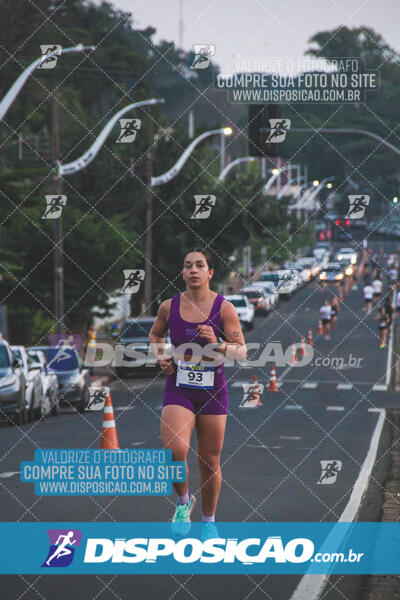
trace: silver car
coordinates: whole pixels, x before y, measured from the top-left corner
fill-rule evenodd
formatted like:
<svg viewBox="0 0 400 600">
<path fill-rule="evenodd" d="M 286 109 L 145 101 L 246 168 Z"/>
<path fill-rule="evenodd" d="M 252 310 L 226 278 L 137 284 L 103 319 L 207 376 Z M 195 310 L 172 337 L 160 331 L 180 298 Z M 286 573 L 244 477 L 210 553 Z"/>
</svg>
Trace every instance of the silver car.
<svg viewBox="0 0 400 600">
<path fill-rule="evenodd" d="M 43 400 L 41 414 L 38 416 L 45 416 L 49 414 L 58 415 L 59 411 L 58 382 L 56 374 L 48 369 L 45 355 L 42 351 L 29 349 L 28 352 L 31 362 L 31 369 L 35 371 L 40 378 L 43 391 Z"/>
<path fill-rule="evenodd" d="M 15 357 L 19 360 L 25 377 L 26 389 L 25 398 L 27 415 L 28 421 L 32 421 L 41 417 L 44 404 L 44 398 L 42 381 L 39 373 L 32 365 L 30 358 L 24 346 L 13 345 L 11 348 Z"/>
</svg>

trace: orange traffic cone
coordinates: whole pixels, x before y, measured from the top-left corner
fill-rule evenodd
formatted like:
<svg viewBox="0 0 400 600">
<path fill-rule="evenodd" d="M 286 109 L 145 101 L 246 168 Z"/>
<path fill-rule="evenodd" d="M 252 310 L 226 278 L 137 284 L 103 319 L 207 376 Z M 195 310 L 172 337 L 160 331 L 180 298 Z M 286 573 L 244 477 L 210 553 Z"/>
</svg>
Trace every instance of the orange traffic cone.
<svg viewBox="0 0 400 600">
<path fill-rule="evenodd" d="M 313 346 L 313 342 L 312 329 L 310 329 L 312 328 L 308 329 L 307 342 L 309 345 Z"/>
<path fill-rule="evenodd" d="M 292 365 L 296 364 L 297 362 L 297 356 L 295 344 L 294 342 L 292 345 L 291 357 L 291 361 L 290 361 Z"/>
<path fill-rule="evenodd" d="M 112 403 L 110 394 L 108 394 L 105 403 L 103 421 L 102 426 L 101 449 L 109 450 L 116 449 L 120 449 L 117 433 L 116 425 Z"/>
<path fill-rule="evenodd" d="M 274 392 L 278 392 L 279 391 L 278 389 L 276 377 L 275 367 L 276 366 L 272 365 L 270 374 L 268 391 Z"/>
<path fill-rule="evenodd" d="M 323 335 L 323 328 L 322 319 L 319 319 L 318 324 L 317 334 L 319 335 Z"/>
<path fill-rule="evenodd" d="M 263 406 L 263 403 L 261 402 L 260 391 L 259 393 L 258 379 L 257 375 L 253 375 L 253 385 L 251 389 L 251 401 L 256 402 L 258 403 L 254 406 Z"/>
<path fill-rule="evenodd" d="M 300 349 L 300 360 L 302 359 L 305 354 L 306 349 L 305 346 L 305 337 L 303 336 L 301 336 L 301 340 L 300 344 L 301 344 L 299 351 Z"/>
</svg>

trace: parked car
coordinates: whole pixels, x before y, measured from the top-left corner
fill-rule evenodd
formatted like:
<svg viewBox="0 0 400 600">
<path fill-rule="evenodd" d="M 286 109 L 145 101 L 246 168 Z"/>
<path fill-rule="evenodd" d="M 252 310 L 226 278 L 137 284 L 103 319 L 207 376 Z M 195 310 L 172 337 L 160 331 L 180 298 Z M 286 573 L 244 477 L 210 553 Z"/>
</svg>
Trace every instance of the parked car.
<svg viewBox="0 0 400 600">
<path fill-rule="evenodd" d="M 48 372 L 56 374 L 58 382 L 58 397 L 60 404 L 75 405 L 79 411 L 83 411 L 86 407 L 89 401 L 90 372 L 84 365 L 78 353 L 74 348 L 66 346 L 36 346 L 29 349 L 33 351 L 42 351 L 46 358 Z"/>
<path fill-rule="evenodd" d="M 238 314 L 240 322 L 249 330 L 254 329 L 254 317 L 255 311 L 254 307 L 246 296 L 242 295 L 229 295 L 224 298 L 230 302 L 234 305 Z"/>
<path fill-rule="evenodd" d="M 279 296 L 285 299 L 289 299 L 296 290 L 297 288 L 298 276 L 298 272 L 294 270 L 284 269 L 280 269 L 280 270 L 264 273 L 260 277 L 260 281 L 268 281 L 274 283 Z"/>
<path fill-rule="evenodd" d="M 329 284 L 333 283 L 339 285 L 343 281 L 344 277 L 343 270 L 339 262 L 332 262 L 328 263 L 327 267 L 320 273 L 319 278 L 321 282 Z"/>
<path fill-rule="evenodd" d="M 311 277 L 312 278 L 317 277 L 319 273 L 321 270 L 321 266 L 315 256 L 310 256 L 306 257 L 298 258 L 297 262 L 304 266 L 306 268 L 310 269 Z"/>
<path fill-rule="evenodd" d="M 266 315 L 272 309 L 272 305 L 270 296 L 263 288 L 255 287 L 247 287 L 240 290 L 238 294 L 246 296 L 255 309 L 255 314 L 262 314 Z"/>
<path fill-rule="evenodd" d="M 150 373 L 160 369 L 156 362 L 156 358 L 151 351 L 149 340 L 149 335 L 156 317 L 141 317 L 135 318 L 127 319 L 122 326 L 119 334 L 116 339 L 118 346 L 130 346 L 130 348 L 145 355 L 144 359 L 137 358 L 129 355 L 129 352 L 116 353 L 121 358 L 132 365 L 116 366 L 116 374 L 120 379 L 128 375 Z M 165 337 L 166 348 L 166 352 L 171 349 L 171 341 L 168 332 Z"/>
<path fill-rule="evenodd" d="M 298 272 L 298 287 L 303 287 L 305 284 L 309 282 L 309 270 L 299 263 L 295 262 L 296 263 L 287 263 L 285 268 L 289 269 L 294 270 Z"/>
<path fill-rule="evenodd" d="M 279 294 L 277 291 L 276 285 L 271 281 L 262 281 L 254 281 L 247 287 L 252 288 L 262 288 L 269 298 L 271 306 L 271 308 L 275 308 L 279 301 Z"/>
<path fill-rule="evenodd" d="M 1 339 L 0 342 L 0 416 L 9 415 L 9 424 L 23 425 L 27 421 L 26 398 L 26 383 L 21 360 L 13 353 L 10 346 L 5 340 Z"/>
<path fill-rule="evenodd" d="M 44 399 L 42 382 L 40 375 L 36 369 L 32 368 L 32 364 L 29 356 L 24 346 L 13 346 L 11 348 L 14 355 L 16 357 L 20 360 L 22 370 L 24 374 L 26 386 L 26 391 L 25 395 L 27 415 L 28 421 L 33 421 L 34 419 L 38 419 L 43 415 L 44 407 Z"/>
<path fill-rule="evenodd" d="M 39 416 L 43 416 L 48 414 L 59 415 L 58 379 L 56 374 L 48 369 L 45 355 L 43 351 L 30 348 L 28 348 L 28 352 L 31 362 L 31 370 L 34 370 L 40 378 L 43 392 L 43 407 Z"/>
</svg>

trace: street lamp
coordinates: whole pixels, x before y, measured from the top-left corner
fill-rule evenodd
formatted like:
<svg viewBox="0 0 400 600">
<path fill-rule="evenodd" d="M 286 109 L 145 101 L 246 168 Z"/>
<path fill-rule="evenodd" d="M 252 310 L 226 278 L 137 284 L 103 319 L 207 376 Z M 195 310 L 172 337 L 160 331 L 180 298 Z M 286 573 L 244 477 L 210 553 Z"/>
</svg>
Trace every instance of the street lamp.
<svg viewBox="0 0 400 600">
<path fill-rule="evenodd" d="M 294 177 L 288 180 L 288 182 L 284 185 L 280 191 L 277 196 L 277 199 L 280 199 L 282 197 L 285 190 L 287 188 L 292 184 L 296 182 L 299 183 L 299 181 L 304 180 L 305 177 L 303 176 L 298 177 L 296 174 L 296 177 Z"/>
<path fill-rule="evenodd" d="M 262 190 L 263 195 L 266 195 L 267 192 L 283 171 L 287 171 L 290 167 L 289 165 L 286 165 L 280 168 L 274 168 L 268 172 L 272 173 L 271 177 L 269 179 L 263 187 Z"/>
<path fill-rule="evenodd" d="M 57 195 L 62 195 L 62 190 L 63 176 L 72 174 L 81 170 L 93 161 L 97 154 L 120 117 L 124 114 L 132 109 L 148 105 L 152 105 L 165 102 L 164 98 L 139 101 L 128 105 L 116 113 L 107 123 L 88 150 L 80 157 L 74 161 L 64 164 L 58 161 L 58 172 L 56 177 Z M 58 219 L 55 219 L 55 240 L 54 259 L 55 281 L 55 306 L 56 328 L 56 333 L 63 333 L 64 325 L 64 275 L 62 245 L 62 212 Z"/>
<path fill-rule="evenodd" d="M 121 116 L 132 109 L 148 105 L 153 105 L 166 102 L 164 98 L 154 98 L 129 104 L 113 116 L 107 123 L 96 139 L 87 151 L 80 157 L 74 161 L 64 164 L 59 163 L 58 168 L 58 173 L 59 177 L 77 172 L 84 168 L 93 161 L 116 123 Z"/>
<path fill-rule="evenodd" d="M 221 171 L 218 180 L 223 182 L 225 178 L 232 168 L 239 164 L 240 164 L 257 160 L 257 158 L 255 157 L 250 156 L 246 156 L 244 157 L 238 158 L 232 161 Z"/>
<path fill-rule="evenodd" d="M 50 53 L 44 57 L 43 56 L 38 58 L 29 65 L 21 74 L 14 83 L 1 101 L 0 104 L 0 121 L 3 120 L 11 105 L 14 101 L 29 77 L 33 72 L 44 60 L 57 55 L 75 52 L 81 52 L 87 50 L 94 50 L 95 46 L 83 46 L 81 43 L 76 46 L 63 49 L 60 51 L 55 51 Z"/>
<path fill-rule="evenodd" d="M 221 153 L 222 151 L 222 140 L 224 136 L 232 134 L 232 128 L 226 127 L 205 132 L 201 134 L 190 143 L 173 167 L 163 174 L 155 177 L 151 177 L 151 185 L 152 187 L 164 184 L 170 181 L 179 173 L 196 146 L 204 139 L 210 136 L 219 134 L 221 137 Z"/>
<path fill-rule="evenodd" d="M 314 200 L 320 191 L 324 186 L 325 183 L 329 182 L 329 180 L 334 180 L 335 178 L 334 176 L 330 176 L 325 178 L 320 182 L 316 179 L 313 183 L 313 187 L 314 185 L 315 189 L 310 195 L 307 199 L 302 208 L 306 209 L 307 205 L 311 204 L 311 211 L 313 204 Z"/>
</svg>

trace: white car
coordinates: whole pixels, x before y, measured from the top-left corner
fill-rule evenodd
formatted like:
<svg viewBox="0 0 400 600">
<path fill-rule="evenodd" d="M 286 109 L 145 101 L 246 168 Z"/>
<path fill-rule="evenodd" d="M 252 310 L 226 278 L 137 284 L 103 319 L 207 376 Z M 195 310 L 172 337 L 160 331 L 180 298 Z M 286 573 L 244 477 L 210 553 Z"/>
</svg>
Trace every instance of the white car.
<svg viewBox="0 0 400 600">
<path fill-rule="evenodd" d="M 32 366 L 30 358 L 24 346 L 13 346 L 11 348 L 15 356 L 20 360 L 22 369 L 25 377 L 26 387 L 26 392 L 25 396 L 28 421 L 32 421 L 39 418 L 43 415 L 44 405 L 44 398 L 42 382 L 39 374 Z"/>
<path fill-rule="evenodd" d="M 263 273 L 260 277 L 260 282 L 268 281 L 274 284 L 279 295 L 285 299 L 289 299 L 296 290 L 298 286 L 298 273 L 296 270 L 284 269 L 278 269 L 280 270 Z"/>
<path fill-rule="evenodd" d="M 238 314 L 240 322 L 244 324 L 249 330 L 254 328 L 254 316 L 255 312 L 254 307 L 250 302 L 246 296 L 242 295 L 229 295 L 224 298 L 230 302 L 234 305 Z"/>
<path fill-rule="evenodd" d="M 260 287 L 254 287 L 249 287 L 243 288 L 239 290 L 239 295 L 243 295 L 247 297 L 250 303 L 254 306 L 255 314 L 259 314 L 261 313 L 265 315 L 271 311 L 272 307 L 271 298 L 270 294 Z"/>
<path fill-rule="evenodd" d="M 337 252 L 336 257 L 335 257 L 337 261 L 341 261 L 344 259 L 348 259 L 353 265 L 357 263 L 358 258 L 358 254 L 351 248 L 342 248 Z"/>
<path fill-rule="evenodd" d="M 298 273 L 298 287 L 303 287 L 309 280 L 309 276 L 308 269 L 306 268 L 302 265 L 296 262 L 297 263 L 288 263 L 285 265 L 287 269 L 291 270 L 296 270 Z"/>
<path fill-rule="evenodd" d="M 33 350 L 29 349 L 28 353 L 31 363 L 31 369 L 34 369 L 39 375 L 41 379 L 43 391 L 43 397 L 44 399 L 42 411 L 42 417 L 49 414 L 58 415 L 59 413 L 59 405 L 58 382 L 56 374 L 48 370 L 46 358 L 43 352 L 39 350 Z"/>
<path fill-rule="evenodd" d="M 270 281 L 253 281 L 248 289 L 253 288 L 259 288 L 263 289 L 265 293 L 269 296 L 269 298 L 271 305 L 271 309 L 275 307 L 278 303 L 279 299 L 279 294 L 276 287 L 274 283 Z"/>
<path fill-rule="evenodd" d="M 308 256 L 309 257 L 303 257 L 298 259 L 297 262 L 303 266 L 304 268 L 308 268 L 309 269 L 311 274 L 311 278 L 312 278 L 316 277 L 319 273 L 321 269 L 321 266 L 316 258 L 313 255 L 312 257 Z"/>
</svg>

